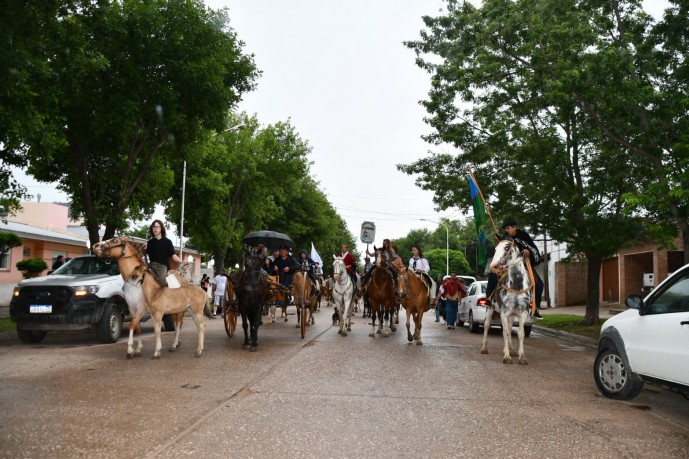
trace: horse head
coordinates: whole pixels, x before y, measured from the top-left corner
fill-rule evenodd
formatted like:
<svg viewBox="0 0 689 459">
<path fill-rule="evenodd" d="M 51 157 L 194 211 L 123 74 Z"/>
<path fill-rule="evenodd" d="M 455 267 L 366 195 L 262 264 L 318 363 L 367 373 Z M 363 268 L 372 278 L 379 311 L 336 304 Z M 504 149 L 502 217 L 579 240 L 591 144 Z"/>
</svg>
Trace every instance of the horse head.
<svg viewBox="0 0 689 459">
<path fill-rule="evenodd" d="M 256 287 L 258 285 L 260 278 L 260 274 L 262 267 L 262 262 L 259 256 L 244 256 L 244 274 L 246 274 L 252 287 Z"/>
<path fill-rule="evenodd" d="M 142 284 L 144 280 L 147 271 L 147 267 L 141 263 L 131 271 L 128 276 L 124 273 L 122 273 L 126 281 L 132 284 Z"/>
<path fill-rule="evenodd" d="M 377 268 L 386 268 L 387 266 L 387 262 L 384 248 L 376 248 L 374 245 L 375 259 L 375 264 Z"/>
<path fill-rule="evenodd" d="M 414 273 L 406 267 L 399 272 L 397 282 L 397 289 L 396 296 L 402 301 L 406 300 L 407 296 L 407 292 L 409 284 L 409 275 Z"/>
<path fill-rule="evenodd" d="M 92 249 L 94 254 L 99 257 L 112 258 L 116 258 L 114 259 L 138 255 L 143 251 L 143 244 L 136 244 L 132 242 L 126 237 L 120 236 L 93 245 Z"/>
<path fill-rule="evenodd" d="M 333 280 L 340 281 L 342 274 L 346 274 L 346 268 L 344 262 L 342 258 L 334 255 L 333 270 Z"/>
</svg>

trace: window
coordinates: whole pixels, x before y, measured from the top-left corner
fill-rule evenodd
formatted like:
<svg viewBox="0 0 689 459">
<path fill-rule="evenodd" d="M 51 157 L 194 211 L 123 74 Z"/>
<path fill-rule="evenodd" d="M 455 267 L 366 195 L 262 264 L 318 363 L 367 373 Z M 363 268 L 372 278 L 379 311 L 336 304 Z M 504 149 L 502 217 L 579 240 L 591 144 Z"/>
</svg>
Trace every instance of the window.
<svg viewBox="0 0 689 459">
<path fill-rule="evenodd" d="M 685 312 L 689 311 L 689 272 L 677 279 L 666 289 L 658 297 L 653 300 L 648 309 L 648 314 L 661 314 L 668 313 Z"/>
<path fill-rule="evenodd" d="M 10 253 L 8 252 L 0 257 L 0 270 L 9 270 L 10 268 Z"/>
</svg>

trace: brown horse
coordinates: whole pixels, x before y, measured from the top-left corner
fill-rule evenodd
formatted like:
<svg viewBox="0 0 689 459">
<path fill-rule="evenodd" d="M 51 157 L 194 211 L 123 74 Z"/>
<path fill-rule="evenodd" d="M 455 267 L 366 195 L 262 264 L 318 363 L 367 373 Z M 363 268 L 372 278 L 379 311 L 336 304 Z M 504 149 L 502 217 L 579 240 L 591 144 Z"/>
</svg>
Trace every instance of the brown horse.
<svg viewBox="0 0 689 459">
<path fill-rule="evenodd" d="M 396 329 L 394 323 L 394 311 L 396 307 L 394 285 L 392 275 L 388 270 L 384 251 L 382 248 L 378 249 L 374 246 L 375 252 L 375 263 L 376 267 L 373 271 L 367 286 L 366 290 L 371 306 L 372 329 L 368 336 L 374 337 L 376 330 L 376 316 L 379 320 L 379 327 L 377 331 L 379 334 L 382 328 L 384 338 L 389 336 L 388 328 L 394 332 Z"/>
<path fill-rule="evenodd" d="M 321 292 L 322 297 L 325 298 L 327 307 L 331 307 L 333 303 L 332 288 L 332 279 L 330 278 L 325 280 L 324 279 L 323 286 Z"/>
<path fill-rule="evenodd" d="M 293 303 L 296 305 L 298 318 L 296 328 L 300 327 L 301 321 L 301 308 L 303 304 L 309 312 L 309 317 L 307 321 L 307 325 L 315 324 L 314 316 L 313 314 L 317 308 L 317 295 L 315 295 L 314 286 L 304 271 L 298 271 L 293 275 L 292 288 Z"/>
<path fill-rule="evenodd" d="M 428 301 L 430 297 L 429 288 L 419 275 L 407 268 L 403 268 L 399 273 L 398 278 L 398 295 L 402 300 L 402 305 L 406 311 L 406 325 L 408 336 L 408 341 L 416 340 L 416 345 L 422 345 L 421 333 L 423 313 L 430 309 L 430 302 Z M 413 336 L 410 331 L 410 316 L 413 318 L 415 326 Z"/>
<path fill-rule="evenodd" d="M 116 259 L 121 274 L 125 281 L 133 286 L 140 285 L 143 291 L 143 295 L 154 321 L 154 329 L 156 337 L 156 345 L 153 358 L 158 360 L 162 346 L 160 337 L 162 318 L 166 314 L 177 314 L 178 320 L 175 340 L 169 351 L 174 351 L 179 345 L 179 328 L 181 324 L 181 317 L 187 309 L 191 309 L 191 315 L 198 327 L 198 341 L 195 355 L 199 357 L 203 350 L 205 326 L 203 315 L 206 299 L 206 293 L 199 287 L 191 284 L 183 279 L 181 283 L 182 287 L 174 289 L 161 286 L 140 258 L 140 248 L 125 237 L 118 237 L 93 245 L 93 252 L 98 256 Z M 141 316 L 133 318 L 137 324 Z M 130 324 L 130 338 L 132 326 Z"/>
</svg>

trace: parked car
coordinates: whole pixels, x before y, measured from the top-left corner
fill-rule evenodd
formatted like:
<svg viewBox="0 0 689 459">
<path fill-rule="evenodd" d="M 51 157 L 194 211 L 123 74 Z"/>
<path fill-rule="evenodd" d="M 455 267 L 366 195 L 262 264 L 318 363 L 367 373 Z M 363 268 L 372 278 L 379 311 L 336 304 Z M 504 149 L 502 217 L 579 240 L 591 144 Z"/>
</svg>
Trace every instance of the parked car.
<svg viewBox="0 0 689 459">
<path fill-rule="evenodd" d="M 598 352 L 593 372 L 596 385 L 603 395 L 611 399 L 626 400 L 636 397 L 642 390 L 645 383 L 655 384 L 665 388 L 679 392 L 689 399 L 689 264 L 669 276 L 644 298 L 638 295 L 631 295 L 624 302 L 630 309 L 612 317 L 603 324 L 598 344 Z"/>
<path fill-rule="evenodd" d="M 460 301 L 458 316 L 458 325 L 462 326 L 465 322 L 468 324 L 469 331 L 473 333 L 478 333 L 483 325 L 485 321 L 487 307 L 486 306 L 486 297 L 487 281 L 476 281 L 467 288 L 467 296 Z M 528 316 L 524 329 L 526 337 L 530 336 L 533 323 L 531 316 Z M 502 327 L 499 315 L 497 318 L 493 318 L 491 322 L 491 326 L 495 326 Z M 513 319 L 513 326 L 518 327 L 519 323 L 519 318 Z"/>
<path fill-rule="evenodd" d="M 122 292 L 124 282 L 115 261 L 89 255 L 74 258 L 47 276 L 23 280 L 15 287 L 10 304 L 10 317 L 16 323 L 18 336 L 24 343 L 37 343 L 42 341 L 48 331 L 56 331 L 94 329 L 99 340 L 105 343 L 114 343 L 121 334 L 123 323 L 128 318 L 128 308 Z M 164 318 L 165 330 L 174 330 L 174 322 L 170 316 Z M 148 314 L 144 319 L 149 319 Z"/>
</svg>

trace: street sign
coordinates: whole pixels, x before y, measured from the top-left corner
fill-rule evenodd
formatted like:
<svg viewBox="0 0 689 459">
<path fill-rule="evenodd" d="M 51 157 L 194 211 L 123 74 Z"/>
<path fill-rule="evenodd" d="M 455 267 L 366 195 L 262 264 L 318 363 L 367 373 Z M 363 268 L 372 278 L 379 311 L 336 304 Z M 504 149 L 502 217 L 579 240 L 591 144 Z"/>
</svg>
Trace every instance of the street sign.
<svg viewBox="0 0 689 459">
<path fill-rule="evenodd" d="M 369 244 L 374 242 L 375 238 L 375 229 L 376 231 L 375 223 L 371 222 L 363 222 L 361 227 L 361 231 L 360 240 L 364 243 Z"/>
</svg>

